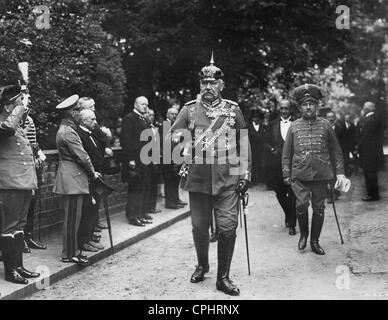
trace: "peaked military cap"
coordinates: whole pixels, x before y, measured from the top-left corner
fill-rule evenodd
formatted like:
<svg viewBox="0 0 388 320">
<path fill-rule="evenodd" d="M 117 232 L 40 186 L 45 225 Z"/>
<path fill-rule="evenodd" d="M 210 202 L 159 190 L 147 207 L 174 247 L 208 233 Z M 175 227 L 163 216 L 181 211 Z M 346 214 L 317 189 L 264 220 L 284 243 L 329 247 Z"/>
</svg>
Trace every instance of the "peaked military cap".
<svg viewBox="0 0 388 320">
<path fill-rule="evenodd" d="M 210 64 L 210 65 L 202 68 L 199 74 L 200 79 L 202 80 L 213 81 L 218 79 L 222 79 L 224 75 L 221 69 L 214 65 L 214 63 L 213 52 L 211 57 Z"/>
<path fill-rule="evenodd" d="M 57 110 L 62 111 L 73 109 L 74 107 L 78 106 L 78 104 L 79 96 L 76 94 L 69 97 L 57 105 L 56 108 Z"/>
<path fill-rule="evenodd" d="M 0 87 L 0 104 L 6 104 L 11 100 L 17 97 L 21 92 L 21 87 L 18 85 L 8 85 L 6 86 Z"/>
<path fill-rule="evenodd" d="M 298 104 L 311 99 L 317 101 L 321 99 L 322 97 L 321 89 L 316 85 L 312 84 L 306 84 L 300 86 L 294 89 L 294 98 L 297 100 Z"/>
</svg>

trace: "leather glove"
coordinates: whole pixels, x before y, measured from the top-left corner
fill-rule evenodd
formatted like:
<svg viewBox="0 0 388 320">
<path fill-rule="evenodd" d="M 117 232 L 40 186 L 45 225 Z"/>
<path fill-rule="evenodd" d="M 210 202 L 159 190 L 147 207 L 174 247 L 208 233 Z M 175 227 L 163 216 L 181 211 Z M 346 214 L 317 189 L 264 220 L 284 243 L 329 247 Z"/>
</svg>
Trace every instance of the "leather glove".
<svg viewBox="0 0 388 320">
<path fill-rule="evenodd" d="M 238 185 L 236 187 L 236 193 L 241 194 L 243 194 L 248 190 L 249 186 L 249 181 L 245 179 L 241 179 L 240 181 L 239 179 Z"/>
</svg>

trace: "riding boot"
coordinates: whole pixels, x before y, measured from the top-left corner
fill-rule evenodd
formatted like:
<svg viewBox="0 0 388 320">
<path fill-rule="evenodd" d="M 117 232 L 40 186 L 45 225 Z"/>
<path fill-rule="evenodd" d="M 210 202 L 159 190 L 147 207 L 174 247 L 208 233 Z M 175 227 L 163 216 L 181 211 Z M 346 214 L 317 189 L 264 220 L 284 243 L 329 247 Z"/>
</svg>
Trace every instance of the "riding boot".
<svg viewBox="0 0 388 320">
<path fill-rule="evenodd" d="M 193 237 L 194 243 L 196 250 L 198 262 L 196 269 L 192 275 L 190 281 L 193 283 L 197 283 L 203 281 L 205 273 L 209 272 L 209 262 L 208 258 L 209 242 L 209 235 L 205 234 L 203 235 L 197 232 L 193 231 Z"/>
<path fill-rule="evenodd" d="M 220 290 L 229 295 L 235 296 L 240 294 L 240 290 L 233 283 L 229 278 L 229 274 L 231 262 L 233 255 L 236 237 L 235 233 L 231 234 L 221 233 L 220 232 L 218 240 L 218 265 L 217 276 L 216 289 Z"/>
<path fill-rule="evenodd" d="M 313 213 L 312 219 L 311 230 L 311 235 L 310 242 L 311 248 L 313 252 L 319 255 L 323 255 L 325 254 L 324 250 L 320 247 L 319 243 L 319 239 L 321 231 L 323 226 L 324 218 L 324 214 L 319 214 Z"/>
<path fill-rule="evenodd" d="M 28 247 L 33 249 L 37 249 L 44 250 L 48 248 L 44 245 L 33 239 L 32 234 L 33 233 L 27 232 L 29 233 L 25 233 L 24 240 L 27 246 Z"/>
<path fill-rule="evenodd" d="M 15 235 L 15 239 L 16 245 L 17 251 L 16 249 L 17 254 L 16 269 L 19 274 L 25 278 L 36 278 L 40 276 L 40 274 L 35 272 L 32 272 L 24 268 L 23 263 L 23 258 L 24 238 L 24 234 L 22 233 L 18 233 L 16 234 Z"/>
<path fill-rule="evenodd" d="M 13 237 L 0 237 L 1 244 L 3 256 L 3 260 L 5 275 L 5 280 L 13 283 L 22 284 L 28 284 L 28 280 L 26 280 L 23 276 L 18 273 L 17 268 L 18 253 L 17 252 L 17 243 Z"/>
<path fill-rule="evenodd" d="M 308 211 L 307 211 L 303 213 L 297 213 L 297 215 L 300 231 L 300 238 L 298 244 L 298 248 L 299 250 L 303 250 L 306 248 L 307 240 L 309 234 L 308 219 Z"/>
</svg>

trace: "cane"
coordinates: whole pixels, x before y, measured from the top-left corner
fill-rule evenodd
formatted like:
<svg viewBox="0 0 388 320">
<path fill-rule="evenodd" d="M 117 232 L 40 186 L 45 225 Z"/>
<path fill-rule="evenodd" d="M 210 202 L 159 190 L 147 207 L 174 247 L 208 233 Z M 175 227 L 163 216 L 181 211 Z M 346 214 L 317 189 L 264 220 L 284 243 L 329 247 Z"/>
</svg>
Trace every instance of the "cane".
<svg viewBox="0 0 388 320">
<path fill-rule="evenodd" d="M 248 238 L 247 225 L 247 221 L 246 217 L 247 213 L 247 206 L 249 198 L 249 193 L 239 194 L 239 203 L 240 201 L 239 210 L 241 215 L 241 204 L 243 209 L 242 211 L 244 218 L 244 225 L 245 233 L 246 247 L 247 257 L 248 271 L 248 275 L 250 275 L 250 266 L 249 249 Z"/>
<path fill-rule="evenodd" d="M 109 207 L 108 203 L 107 196 L 104 196 L 103 199 L 104 207 L 106 218 L 108 229 L 110 242 L 111 248 L 111 254 L 115 253 L 114 252 L 113 243 L 112 231 L 110 217 L 109 211 Z"/>
<path fill-rule="evenodd" d="M 334 214 L 336 221 L 340 237 L 341 241 L 341 244 L 345 244 L 344 243 L 338 219 L 335 205 L 334 198 L 333 193 L 334 195 L 334 184 L 330 183 L 328 183 L 328 185 L 330 192 L 331 199 L 333 207 Z"/>
</svg>

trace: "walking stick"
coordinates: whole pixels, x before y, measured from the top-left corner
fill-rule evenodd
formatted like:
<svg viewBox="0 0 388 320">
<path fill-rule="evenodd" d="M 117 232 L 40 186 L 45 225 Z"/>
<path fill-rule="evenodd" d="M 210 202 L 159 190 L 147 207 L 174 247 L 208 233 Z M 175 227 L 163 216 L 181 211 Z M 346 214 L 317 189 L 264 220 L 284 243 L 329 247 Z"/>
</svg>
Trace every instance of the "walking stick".
<svg viewBox="0 0 388 320">
<path fill-rule="evenodd" d="M 250 268 L 249 249 L 248 241 L 247 222 L 246 216 L 247 214 L 247 206 L 249 198 L 249 193 L 239 194 L 239 198 L 240 206 L 239 204 L 240 213 L 241 215 L 241 204 L 242 206 L 242 213 L 244 217 L 244 223 L 246 246 L 247 257 L 248 271 L 248 275 L 250 275 Z"/>
<path fill-rule="evenodd" d="M 334 195 L 334 183 L 332 186 L 332 183 L 327 184 L 329 185 L 330 194 L 333 207 L 334 214 L 336 221 L 340 237 L 341 241 L 341 244 L 345 244 L 344 243 L 340 227 L 338 219 L 335 205 L 334 198 L 333 193 Z"/>
<path fill-rule="evenodd" d="M 111 248 L 111 254 L 115 253 L 114 252 L 113 243 L 112 231 L 110 218 L 109 209 L 108 201 L 107 196 L 104 196 L 103 199 L 104 207 L 106 218 L 108 229 L 110 242 Z"/>
</svg>

